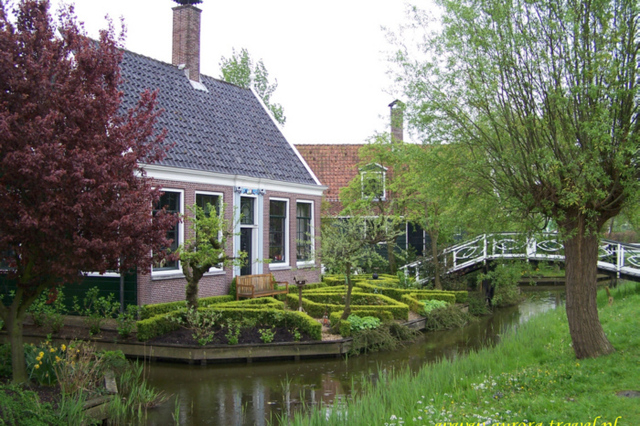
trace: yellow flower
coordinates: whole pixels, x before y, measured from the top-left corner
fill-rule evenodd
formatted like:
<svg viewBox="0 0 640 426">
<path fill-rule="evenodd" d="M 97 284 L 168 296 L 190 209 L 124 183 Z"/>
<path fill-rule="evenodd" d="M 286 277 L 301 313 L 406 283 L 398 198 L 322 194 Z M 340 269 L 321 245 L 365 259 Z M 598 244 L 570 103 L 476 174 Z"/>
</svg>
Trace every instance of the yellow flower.
<svg viewBox="0 0 640 426">
<path fill-rule="evenodd" d="M 40 365 L 38 364 L 36 364 L 35 367 L 35 369 L 39 369 Z"/>
<path fill-rule="evenodd" d="M 55 348 L 51 347 L 53 348 L 50 348 L 50 352 L 52 353 L 55 352 Z"/>
<path fill-rule="evenodd" d="M 44 352 L 40 352 L 39 355 L 40 359 L 41 358 L 44 356 Z"/>
<path fill-rule="evenodd" d="M 40 360 L 39 365 L 42 365 L 42 361 L 41 362 Z"/>
<path fill-rule="evenodd" d="M 60 362 L 62 360 L 58 357 L 60 356 L 56 356 L 55 358 L 56 362 Z"/>
<path fill-rule="evenodd" d="M 66 345 L 64 344 L 61 345 L 61 350 L 64 352 L 66 349 Z"/>
</svg>

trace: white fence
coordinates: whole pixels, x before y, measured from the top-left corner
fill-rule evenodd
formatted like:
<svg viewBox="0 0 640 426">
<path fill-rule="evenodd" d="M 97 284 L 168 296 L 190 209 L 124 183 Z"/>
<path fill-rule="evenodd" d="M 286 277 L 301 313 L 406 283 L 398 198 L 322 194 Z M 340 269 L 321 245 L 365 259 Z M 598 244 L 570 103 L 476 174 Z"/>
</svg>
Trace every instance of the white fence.
<svg viewBox="0 0 640 426">
<path fill-rule="evenodd" d="M 544 261 L 564 261 L 564 248 L 557 238 L 557 234 L 545 234 L 538 238 L 526 238 L 523 234 L 513 233 L 495 233 L 482 235 L 462 243 L 447 248 L 442 255 L 447 274 L 484 264 L 489 260 L 500 259 L 520 259 Z M 640 245 L 632 244 L 626 244 L 608 240 L 601 240 L 599 254 L 598 269 L 615 273 L 617 277 L 623 276 L 640 280 Z M 406 274 L 415 274 L 417 282 L 425 282 L 431 278 L 420 276 L 420 267 L 423 262 L 431 262 L 429 258 L 417 261 L 402 267 Z"/>
</svg>

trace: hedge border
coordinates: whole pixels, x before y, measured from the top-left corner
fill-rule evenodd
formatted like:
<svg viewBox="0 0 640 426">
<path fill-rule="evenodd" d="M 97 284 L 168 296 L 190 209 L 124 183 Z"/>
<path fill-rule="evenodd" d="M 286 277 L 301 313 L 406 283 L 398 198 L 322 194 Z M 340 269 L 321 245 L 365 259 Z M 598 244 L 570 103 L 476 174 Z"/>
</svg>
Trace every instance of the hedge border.
<svg viewBox="0 0 640 426">
<path fill-rule="evenodd" d="M 388 311 L 392 314 L 394 319 L 408 320 L 409 307 L 405 304 L 396 300 L 380 294 L 375 294 L 374 296 L 388 303 L 387 304 L 378 306 L 372 305 L 362 305 L 352 304 L 350 308 L 352 312 L 359 311 L 366 311 L 370 312 L 381 311 Z M 325 312 L 330 313 L 344 310 L 344 304 L 326 303 L 322 303 L 311 300 L 303 294 L 302 301 L 304 310 L 311 316 L 315 318 L 322 318 Z M 325 296 L 330 300 L 338 296 L 343 296 L 339 293 L 316 293 L 308 296 L 315 297 Z M 288 294 L 287 298 L 290 306 L 298 306 L 298 298 L 297 294 Z M 372 293 L 353 292 L 351 297 L 364 296 L 362 297 L 372 296 Z"/>
<path fill-rule="evenodd" d="M 284 323 L 288 327 L 297 327 L 302 331 L 308 333 L 313 340 L 322 340 L 322 325 L 310 316 L 304 313 L 296 311 L 286 311 L 279 309 L 270 308 L 266 309 L 240 308 L 218 308 L 218 306 L 210 307 L 199 308 L 199 310 L 205 310 L 214 309 L 222 314 L 220 320 L 232 319 L 239 320 L 254 317 L 258 322 L 269 323 L 276 326 L 280 326 Z M 178 329 L 180 326 L 176 323 L 171 321 L 170 317 L 181 314 L 185 311 L 179 310 L 161 314 L 137 322 L 137 337 L 139 341 L 146 341 Z"/>
</svg>

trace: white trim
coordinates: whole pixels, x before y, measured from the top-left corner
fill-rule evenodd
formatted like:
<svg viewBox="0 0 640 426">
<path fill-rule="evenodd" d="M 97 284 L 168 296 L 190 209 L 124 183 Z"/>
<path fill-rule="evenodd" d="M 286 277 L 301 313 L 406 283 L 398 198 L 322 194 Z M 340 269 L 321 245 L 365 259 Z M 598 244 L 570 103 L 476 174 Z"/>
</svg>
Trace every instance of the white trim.
<svg viewBox="0 0 640 426">
<path fill-rule="evenodd" d="M 255 178 L 239 175 L 231 175 L 205 171 L 179 168 L 159 165 L 149 165 L 141 164 L 148 177 L 158 180 L 164 180 L 190 183 L 194 183 L 235 187 L 248 187 L 267 190 L 277 192 L 285 192 L 302 195 L 311 196 L 322 196 L 324 190 L 328 189 L 327 186 L 304 184 L 292 182 L 285 182 L 261 178 Z"/>
<path fill-rule="evenodd" d="M 308 172 L 313 178 L 317 185 L 322 185 L 317 177 L 306 161 L 297 149 L 293 143 L 289 142 L 289 138 L 285 136 L 285 132 L 282 126 L 275 119 L 260 97 L 256 93 L 252 87 L 251 91 L 255 97 L 260 103 L 263 108 L 271 119 L 274 124 L 282 135 L 285 140 L 289 145 L 302 163 Z"/>
<path fill-rule="evenodd" d="M 218 206 L 220 210 L 220 215 L 224 217 L 225 212 L 222 209 L 224 202 L 224 193 L 220 192 L 204 191 L 198 190 L 194 190 L 194 200 L 197 204 L 197 195 L 202 195 L 219 196 L 219 201 Z M 224 268 L 219 268 L 214 266 L 210 268 L 208 272 L 204 274 L 205 276 L 214 274 L 218 274 L 224 271 Z M 219 233 L 218 239 L 222 239 L 222 230 Z"/>
<path fill-rule="evenodd" d="M 315 209 L 315 205 L 313 200 L 298 199 L 296 202 L 296 264 L 297 268 L 306 268 L 315 266 Z M 311 211 L 310 225 L 310 229 L 311 239 L 310 243 L 311 247 L 310 260 L 304 261 L 297 261 L 297 231 L 298 233 L 297 224 L 297 204 L 300 203 L 311 204 L 310 213 Z"/>
<path fill-rule="evenodd" d="M 153 281 L 154 276 L 156 277 L 174 275 L 178 274 L 182 274 L 182 271 L 180 261 L 178 260 L 176 269 L 160 270 L 154 270 L 152 264 L 151 269 L 151 276 Z M 161 192 L 176 192 L 181 194 L 179 210 L 179 214 L 184 215 L 185 207 L 185 190 L 181 189 L 166 187 L 160 187 Z M 178 246 L 184 243 L 184 220 L 182 220 L 175 226 L 178 226 Z"/>
<path fill-rule="evenodd" d="M 286 198 L 276 197 L 269 197 L 269 202 L 274 201 L 285 202 L 285 219 L 284 230 L 285 234 L 283 238 L 284 238 L 284 245 L 283 249 L 285 257 L 283 261 L 275 263 L 269 258 L 269 269 L 271 270 L 284 269 L 285 267 L 290 268 L 289 241 L 290 235 L 290 211 L 289 211 L 291 203 L 290 204 L 290 199 Z M 269 207 L 269 234 L 271 231 L 271 222 L 270 224 L 271 211 L 270 204 Z"/>
</svg>

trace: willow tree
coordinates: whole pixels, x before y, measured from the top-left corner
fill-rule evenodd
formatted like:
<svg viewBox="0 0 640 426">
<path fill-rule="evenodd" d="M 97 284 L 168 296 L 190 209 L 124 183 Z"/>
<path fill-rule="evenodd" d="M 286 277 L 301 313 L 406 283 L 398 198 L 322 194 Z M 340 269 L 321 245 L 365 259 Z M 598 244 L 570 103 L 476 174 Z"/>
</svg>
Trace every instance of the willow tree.
<svg viewBox="0 0 640 426">
<path fill-rule="evenodd" d="M 596 303 L 596 285 L 599 233 L 604 223 L 619 213 L 637 191 L 639 174 L 637 159 L 639 145 L 638 94 L 638 63 L 640 6 L 636 0 L 511 0 L 440 0 L 443 11 L 439 29 L 427 34 L 417 49 L 400 45 L 395 61 L 399 66 L 397 77 L 409 100 L 411 121 L 433 138 L 466 145 L 470 153 L 469 168 L 481 178 L 486 190 L 497 193 L 506 208 L 524 218 L 542 215 L 555 221 L 564 242 L 566 261 L 566 308 L 574 351 L 578 358 L 595 357 L 615 351 L 600 325 Z M 414 8 L 415 27 L 428 31 L 434 20 Z"/>
</svg>

